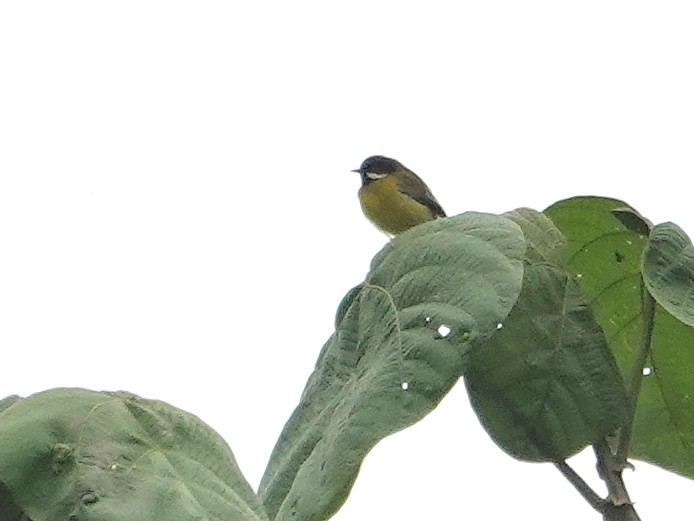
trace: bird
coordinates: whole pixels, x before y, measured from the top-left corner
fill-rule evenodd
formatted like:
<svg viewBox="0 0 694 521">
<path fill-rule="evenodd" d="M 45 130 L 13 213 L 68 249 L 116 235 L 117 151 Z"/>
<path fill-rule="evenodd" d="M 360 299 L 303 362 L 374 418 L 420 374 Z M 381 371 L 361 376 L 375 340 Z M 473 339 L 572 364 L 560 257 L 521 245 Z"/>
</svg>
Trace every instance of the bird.
<svg viewBox="0 0 694 521">
<path fill-rule="evenodd" d="M 358 195 L 363 213 L 379 230 L 392 237 L 420 224 L 439 218 L 446 217 L 446 213 L 423 180 L 397 160 L 379 155 L 373 155 L 364 160 L 359 168 L 351 171 L 360 174 L 362 183 Z"/>
</svg>

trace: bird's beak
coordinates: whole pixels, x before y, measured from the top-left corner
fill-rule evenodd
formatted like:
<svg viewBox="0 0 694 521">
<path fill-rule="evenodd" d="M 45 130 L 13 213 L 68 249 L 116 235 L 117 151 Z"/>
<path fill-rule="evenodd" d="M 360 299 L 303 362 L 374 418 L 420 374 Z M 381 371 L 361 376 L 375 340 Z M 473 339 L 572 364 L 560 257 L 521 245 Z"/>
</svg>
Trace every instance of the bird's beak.
<svg viewBox="0 0 694 521">
<path fill-rule="evenodd" d="M 351 172 L 360 173 L 361 173 L 361 169 L 355 169 L 351 170 Z"/>
</svg>

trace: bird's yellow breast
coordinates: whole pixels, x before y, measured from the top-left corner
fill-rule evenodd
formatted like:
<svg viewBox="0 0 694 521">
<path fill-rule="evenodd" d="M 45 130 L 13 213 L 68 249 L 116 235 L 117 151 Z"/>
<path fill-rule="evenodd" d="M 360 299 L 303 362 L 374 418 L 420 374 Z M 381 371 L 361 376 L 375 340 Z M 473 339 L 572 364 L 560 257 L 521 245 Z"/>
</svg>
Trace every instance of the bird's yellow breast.
<svg viewBox="0 0 694 521">
<path fill-rule="evenodd" d="M 434 219 L 434 216 L 429 208 L 419 203 L 401 191 L 396 178 L 391 175 L 371 182 L 359 189 L 359 198 L 363 212 L 378 228 L 387 233 L 395 235 L 417 225 Z"/>
</svg>

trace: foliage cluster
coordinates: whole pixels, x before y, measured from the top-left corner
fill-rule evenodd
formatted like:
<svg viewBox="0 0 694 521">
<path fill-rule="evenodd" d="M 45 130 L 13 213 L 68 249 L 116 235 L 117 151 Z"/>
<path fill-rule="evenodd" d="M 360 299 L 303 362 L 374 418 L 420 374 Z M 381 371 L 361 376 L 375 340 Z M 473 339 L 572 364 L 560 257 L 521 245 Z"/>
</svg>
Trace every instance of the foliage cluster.
<svg viewBox="0 0 694 521">
<path fill-rule="evenodd" d="M 596 197 L 578 197 L 556 203 L 543 212 L 521 209 L 499 215 L 472 212 L 423 224 L 396 237 L 377 254 L 364 281 L 348 292 L 338 308 L 334 333 L 324 345 L 298 405 L 279 438 L 257 493 L 246 482 L 225 442 L 198 418 L 167 404 L 124 393 L 97 392 L 81 389 L 52 389 L 26 398 L 10 397 L 0 401 L 0 519 L 98 521 L 161 520 L 318 521 L 330 518 L 346 500 L 365 456 L 379 440 L 418 421 L 434 409 L 460 377 L 464 378 L 472 405 L 485 429 L 500 448 L 516 459 L 553 463 L 605 520 L 638 520 L 621 475 L 630 458 L 645 460 L 690 478 L 694 475 L 694 380 L 688 372 L 694 363 L 694 248 L 686 234 L 673 223 L 654 225 L 622 201 Z M 608 497 L 598 497 L 565 461 L 589 445 L 594 447 L 600 473 L 607 485 Z"/>
</svg>

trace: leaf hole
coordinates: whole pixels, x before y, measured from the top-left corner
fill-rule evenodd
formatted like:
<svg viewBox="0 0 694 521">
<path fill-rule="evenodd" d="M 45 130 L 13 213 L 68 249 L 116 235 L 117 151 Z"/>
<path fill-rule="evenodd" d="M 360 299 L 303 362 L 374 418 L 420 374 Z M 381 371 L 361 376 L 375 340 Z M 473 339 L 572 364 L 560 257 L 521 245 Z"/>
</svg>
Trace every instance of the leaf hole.
<svg viewBox="0 0 694 521">
<path fill-rule="evenodd" d="M 577 272 L 576 277 L 579 279 L 583 277 L 583 274 L 582 273 L 578 273 Z"/>
<path fill-rule="evenodd" d="M 408 390 L 409 386 L 409 383 L 407 382 L 402 382 L 401 385 L 401 389 L 404 390 Z"/>
<path fill-rule="evenodd" d="M 426 318 L 425 316 L 425 324 L 430 324 L 432 320 L 432 317 L 431 316 L 427 316 Z"/>
<path fill-rule="evenodd" d="M 450 327 L 444 324 L 441 324 L 437 329 L 437 333 L 441 338 L 445 338 L 451 334 L 452 330 Z"/>
<path fill-rule="evenodd" d="M 644 367 L 642 371 L 643 376 L 647 376 L 651 375 L 653 371 L 652 368 L 648 367 Z"/>
<path fill-rule="evenodd" d="M 497 330 L 501 330 L 503 328 L 503 324 L 501 322 L 497 324 L 496 327 Z"/>
</svg>

